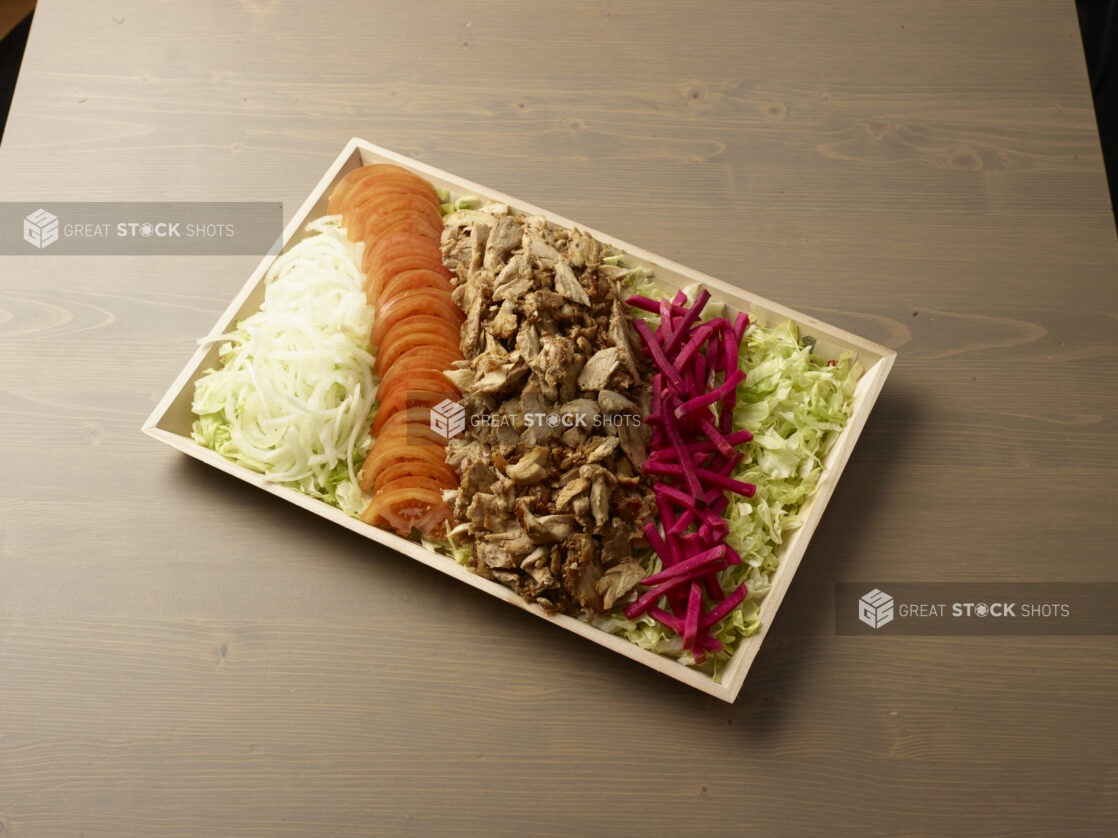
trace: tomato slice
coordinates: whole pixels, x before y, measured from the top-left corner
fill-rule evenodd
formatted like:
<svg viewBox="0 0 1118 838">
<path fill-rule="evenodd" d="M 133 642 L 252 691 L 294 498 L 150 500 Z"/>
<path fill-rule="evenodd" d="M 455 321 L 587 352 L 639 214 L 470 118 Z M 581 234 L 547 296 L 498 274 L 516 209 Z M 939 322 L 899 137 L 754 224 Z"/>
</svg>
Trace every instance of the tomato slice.
<svg viewBox="0 0 1118 838">
<path fill-rule="evenodd" d="M 402 369 L 400 363 L 394 363 L 389 369 L 381 380 L 377 392 L 378 400 L 382 397 L 386 400 L 396 388 L 402 385 L 406 387 L 409 381 L 418 381 L 422 380 L 436 382 L 457 389 L 453 382 L 443 374 L 443 370 L 451 367 L 440 367 L 436 370 L 437 362 L 433 362 L 426 366 L 421 366 L 409 364 L 407 368 Z"/>
<path fill-rule="evenodd" d="M 397 323 L 407 317 L 418 315 L 438 316 L 459 327 L 466 317 L 445 290 L 425 288 L 403 292 L 398 296 L 386 301 L 378 310 L 376 319 L 370 333 L 370 342 L 375 347 L 379 347 L 381 338 Z"/>
<path fill-rule="evenodd" d="M 452 347 L 457 347 L 460 341 L 460 329 L 457 323 L 452 323 L 445 318 L 436 315 L 416 314 L 394 321 L 382 337 L 378 345 L 378 352 L 390 353 L 394 340 L 412 333 L 424 334 L 430 337 L 433 343 L 435 338 L 442 338 Z"/>
<path fill-rule="evenodd" d="M 424 236 L 437 243 L 441 243 L 442 222 L 441 217 L 437 219 L 429 213 L 403 209 L 379 217 L 375 227 L 369 227 L 363 232 L 367 250 L 373 247 L 385 236 L 397 232 L 407 232 Z"/>
<path fill-rule="evenodd" d="M 441 493 L 446 490 L 456 488 L 456 484 L 447 486 L 445 480 L 418 474 L 408 474 L 404 473 L 394 477 L 390 480 L 382 476 L 379 482 L 379 490 L 374 482 L 374 491 L 387 492 L 401 488 L 426 488 Z"/>
<path fill-rule="evenodd" d="M 358 182 L 374 173 L 378 166 L 375 164 L 356 168 L 346 174 L 335 187 L 328 201 L 327 213 L 332 215 L 340 213 L 342 203 L 349 192 Z"/>
<path fill-rule="evenodd" d="M 441 374 L 428 372 L 421 377 L 417 375 L 411 376 L 411 380 L 395 378 L 391 388 L 378 391 L 379 404 L 386 405 L 398 402 L 402 396 L 425 392 L 442 394 L 444 398 L 453 401 L 458 401 L 461 397 L 460 391 L 450 382 L 446 381 Z M 418 421 L 429 422 L 429 416 L 425 413 Z M 409 407 L 420 407 L 409 403 Z M 387 426 L 382 424 L 381 429 Z"/>
<path fill-rule="evenodd" d="M 427 200 L 436 209 L 441 209 L 437 193 L 433 186 L 422 178 L 406 170 L 394 171 L 382 169 L 367 176 L 359 181 L 348 191 L 339 205 L 342 212 L 351 211 L 365 201 L 379 194 L 390 192 L 397 192 L 403 194 L 414 194 Z"/>
<path fill-rule="evenodd" d="M 443 274 L 428 270 L 421 269 L 399 272 L 388 279 L 384 284 L 379 295 L 379 301 L 383 303 L 393 299 L 406 291 L 417 290 L 423 288 L 433 288 L 445 291 L 449 294 L 453 289 L 451 283 Z"/>
<path fill-rule="evenodd" d="M 392 164 L 377 163 L 359 167 L 351 171 L 340 180 L 331 194 L 327 209 L 328 214 L 337 214 L 342 212 L 347 196 L 360 184 L 371 179 L 374 182 L 390 174 L 397 176 L 407 176 L 424 183 L 423 179 L 403 167 Z"/>
<path fill-rule="evenodd" d="M 409 423 L 417 425 L 422 425 L 429 424 L 429 409 L 425 407 L 410 407 L 402 411 L 398 411 L 383 424 L 380 430 L 381 435 L 397 425 Z"/>
<path fill-rule="evenodd" d="M 424 210 L 441 214 L 437 198 L 420 186 L 408 184 L 371 183 L 367 180 L 354 186 L 347 194 L 342 203 L 342 213 L 344 218 L 356 218 L 366 204 L 374 204 L 389 198 L 410 198 L 415 200 L 407 202 L 409 206 Z"/>
<path fill-rule="evenodd" d="M 371 264 L 376 264 L 390 257 L 392 253 L 414 250 L 421 253 L 441 255 L 441 249 L 439 243 L 426 236 L 408 231 L 396 231 L 381 237 L 371 246 L 367 245 L 366 252 L 370 255 Z"/>
<path fill-rule="evenodd" d="M 401 445 L 412 446 L 434 445 L 445 449 L 446 438 L 431 429 L 427 421 L 421 422 L 409 422 L 398 424 L 376 436 L 372 450 L 382 450 Z"/>
<path fill-rule="evenodd" d="M 449 281 L 451 277 L 449 270 L 444 267 L 441 250 L 435 242 L 421 237 L 416 237 L 421 244 L 414 242 L 397 242 L 377 253 L 367 254 L 362 263 L 368 265 L 367 274 L 376 275 L 376 284 L 367 276 L 367 288 L 372 289 L 378 300 L 382 294 L 383 288 L 387 281 L 399 272 L 416 269 L 426 269 L 444 276 Z M 410 259 L 415 259 L 417 263 L 415 268 L 410 267 Z"/>
<path fill-rule="evenodd" d="M 458 479 L 453 470 L 444 463 L 438 464 L 416 461 L 405 461 L 395 463 L 383 470 L 374 483 L 373 489 L 374 493 L 380 491 L 390 485 L 393 481 L 405 476 L 421 478 L 433 481 L 442 489 L 452 489 L 457 488 L 459 484 Z"/>
<path fill-rule="evenodd" d="M 412 368 L 442 371 L 455 368 L 455 362 L 464 360 L 460 349 L 449 350 L 444 346 L 425 346 L 411 349 L 399 356 L 393 364 L 393 368 L 405 364 Z"/>
<path fill-rule="evenodd" d="M 353 209 L 351 214 L 352 220 L 347 219 L 347 226 L 357 235 L 353 240 L 366 238 L 370 231 L 378 230 L 382 221 L 387 220 L 392 214 L 402 211 L 411 211 L 426 215 L 432 221 L 441 225 L 441 211 L 422 197 L 406 193 L 383 193 L 372 197 Z"/>
<path fill-rule="evenodd" d="M 363 521 L 384 528 L 388 528 L 405 537 L 410 536 L 413 529 L 418 530 L 428 537 L 439 537 L 444 534 L 441 530 L 452 514 L 442 498 L 441 492 L 425 487 L 397 488 L 377 493 L 362 515 Z"/>
<path fill-rule="evenodd" d="M 411 231 L 403 230 L 386 234 L 378 238 L 373 249 L 390 246 L 407 242 L 414 242 L 419 245 L 429 245 L 432 241 L 430 237 L 415 233 Z"/>
<path fill-rule="evenodd" d="M 372 429 L 374 434 L 382 433 L 398 424 L 408 422 L 431 426 L 431 411 L 444 401 L 458 402 L 460 395 L 455 387 L 428 380 L 396 388 L 379 403 Z"/>
<path fill-rule="evenodd" d="M 453 401 L 460 396 L 455 388 L 447 388 L 435 383 L 417 382 L 406 389 L 400 388 L 393 392 L 390 397 L 380 402 L 371 429 L 373 434 L 379 434 L 389 419 L 398 413 L 415 408 L 425 409 L 429 412 L 423 421 L 429 427 L 431 409 L 447 400 Z"/>
<path fill-rule="evenodd" d="M 457 350 L 451 351 L 443 346 L 424 346 L 411 349 L 397 357 L 382 379 L 390 375 L 405 377 L 430 372 L 441 372 L 455 368 L 455 362 L 463 360 L 461 352 Z"/>
<path fill-rule="evenodd" d="M 453 275 L 443 263 L 441 252 L 436 247 L 433 252 L 406 251 L 401 253 L 394 251 L 386 261 L 374 262 L 368 258 L 368 253 L 363 259 L 362 269 L 366 274 L 366 291 L 373 304 L 377 302 L 384 285 L 388 279 L 400 272 L 419 269 L 429 270 L 441 274 L 449 281 Z"/>
<path fill-rule="evenodd" d="M 374 485 L 376 477 L 384 470 L 396 463 L 411 462 L 445 464 L 446 456 L 445 446 L 431 443 L 409 444 L 403 441 L 376 447 L 368 453 L 359 475 L 359 484 L 363 491 L 367 491 Z M 382 436 L 387 434 L 386 430 Z"/>
<path fill-rule="evenodd" d="M 396 359 L 406 352 L 418 348 L 428 346 L 441 346 L 452 351 L 456 348 L 451 339 L 441 335 L 435 335 L 413 330 L 393 338 L 391 344 L 386 343 L 378 349 L 374 366 L 374 373 L 379 376 L 383 375 L 391 366 Z"/>
<path fill-rule="evenodd" d="M 412 370 L 404 374 L 387 377 L 387 382 L 383 381 L 377 391 L 377 399 L 379 403 L 388 403 L 394 398 L 397 392 L 425 391 L 446 393 L 448 398 L 458 400 L 461 394 L 457 386 L 441 372 L 428 369 L 418 371 Z M 421 421 L 427 421 L 427 417 L 423 416 Z M 393 373 L 394 367 L 388 371 Z"/>
</svg>

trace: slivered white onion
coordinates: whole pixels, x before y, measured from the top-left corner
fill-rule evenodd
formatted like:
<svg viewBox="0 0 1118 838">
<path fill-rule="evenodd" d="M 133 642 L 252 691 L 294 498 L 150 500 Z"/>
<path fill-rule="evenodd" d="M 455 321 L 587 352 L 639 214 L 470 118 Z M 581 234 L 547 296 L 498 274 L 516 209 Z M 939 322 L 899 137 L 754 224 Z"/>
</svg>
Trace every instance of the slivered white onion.
<svg viewBox="0 0 1118 838">
<path fill-rule="evenodd" d="M 272 481 L 290 484 L 312 496 L 332 498 L 340 480 L 339 463 L 352 483 L 357 483 L 353 462 L 367 442 L 366 427 L 376 391 L 368 340 L 375 313 L 366 303 L 361 261 L 364 244 L 348 242 L 339 216 L 324 216 L 305 226 L 310 235 L 277 258 L 265 276 L 265 298 L 260 310 L 241 322 L 233 332 L 212 340 L 225 342 L 221 348 L 222 367 L 207 372 L 196 384 L 194 411 L 199 417 L 193 436 L 228 457 L 263 473 Z"/>
</svg>

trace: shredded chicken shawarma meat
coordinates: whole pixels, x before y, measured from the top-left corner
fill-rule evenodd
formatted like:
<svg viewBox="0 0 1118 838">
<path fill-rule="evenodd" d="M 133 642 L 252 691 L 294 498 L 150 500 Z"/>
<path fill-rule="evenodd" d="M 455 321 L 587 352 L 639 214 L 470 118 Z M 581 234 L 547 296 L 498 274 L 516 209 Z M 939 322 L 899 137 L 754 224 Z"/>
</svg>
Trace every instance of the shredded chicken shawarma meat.
<svg viewBox="0 0 1118 838">
<path fill-rule="evenodd" d="M 452 374 L 461 386 L 469 420 L 466 432 L 448 443 L 448 460 L 462 479 L 452 505 L 461 525 L 455 533 L 473 545 L 473 570 L 503 583 L 550 612 L 583 613 L 592 618 L 628 598 L 644 573 L 631 554 L 633 544 L 644 544 L 642 528 L 654 512 L 653 494 L 641 471 L 648 431 L 640 420 L 649 410 L 651 373 L 644 358 L 632 353 L 635 337 L 623 304 L 622 275 L 601 261 L 611 252 L 585 232 L 550 226 L 543 217 L 518 216 L 499 206 L 452 213 L 446 217 L 442 242 L 444 262 L 454 274 L 454 298 L 467 314 L 460 345 L 466 358 Z"/>
</svg>

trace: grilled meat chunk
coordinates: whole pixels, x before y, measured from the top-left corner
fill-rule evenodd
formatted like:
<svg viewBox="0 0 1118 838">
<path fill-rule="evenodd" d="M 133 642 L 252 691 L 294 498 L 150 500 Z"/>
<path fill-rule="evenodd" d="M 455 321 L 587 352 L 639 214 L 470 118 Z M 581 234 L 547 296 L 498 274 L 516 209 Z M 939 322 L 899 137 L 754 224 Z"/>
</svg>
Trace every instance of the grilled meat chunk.
<svg viewBox="0 0 1118 838">
<path fill-rule="evenodd" d="M 612 414 L 617 413 L 635 413 L 637 409 L 637 405 L 633 402 L 621 394 L 615 391 L 607 389 L 602 389 L 598 395 L 598 400 L 603 412 Z"/>
<path fill-rule="evenodd" d="M 595 585 L 596 592 L 602 597 L 604 610 L 608 610 L 638 584 L 645 575 L 645 571 L 638 561 L 629 560 L 607 569 Z"/>
<path fill-rule="evenodd" d="M 484 259 L 484 267 L 495 272 L 497 268 L 505 263 L 510 252 L 520 244 L 523 233 L 522 223 L 514 216 L 506 216 L 499 219 L 494 226 L 488 237 Z"/>
<path fill-rule="evenodd" d="M 597 592 L 597 586 L 602 577 L 602 567 L 595 553 L 594 542 L 590 535 L 583 533 L 575 533 L 566 541 L 566 559 L 562 568 L 564 583 L 569 594 L 589 613 L 597 613 L 603 609 L 602 595 Z"/>
<path fill-rule="evenodd" d="M 608 330 L 609 340 L 618 351 L 620 357 L 634 382 L 639 382 L 640 378 L 636 358 L 632 352 L 628 329 L 620 301 L 615 299 L 612 304 Z"/>
<path fill-rule="evenodd" d="M 548 450 L 541 446 L 536 446 L 515 464 L 507 467 L 506 472 L 510 478 L 519 484 L 534 485 L 546 479 L 548 472 L 547 466 L 548 456 Z"/>
<path fill-rule="evenodd" d="M 479 574 L 506 584 L 550 612 L 583 613 L 592 618 L 628 597 L 644 573 L 631 556 L 631 544 L 656 508 L 650 486 L 639 470 L 647 449 L 647 429 L 615 420 L 648 412 L 649 361 L 633 351 L 634 336 L 623 303 L 625 270 L 601 263 L 610 251 L 583 231 L 554 228 L 542 216 L 522 217 L 496 205 L 447 215 L 442 244 L 445 262 L 454 272 L 452 299 L 467 313 L 460 343 L 466 360 L 447 373 L 463 392 L 463 403 L 470 414 L 488 414 L 500 421 L 470 424 L 465 435 L 448 443 L 448 461 L 460 474 L 460 487 L 454 497 L 455 539 L 474 544 L 473 566 Z"/>
<path fill-rule="evenodd" d="M 504 298 L 501 306 L 491 323 L 492 333 L 497 337 L 506 340 L 515 336 L 519 325 L 516 313 L 516 306 L 514 298 Z"/>
<path fill-rule="evenodd" d="M 615 347 L 611 346 L 600 350 L 587 360 L 578 378 L 579 387 L 585 390 L 592 390 L 596 391 L 604 389 L 610 377 L 621 363 L 620 351 Z"/>
<path fill-rule="evenodd" d="M 555 267 L 555 291 L 564 297 L 580 305 L 589 307 L 591 303 L 589 296 L 576 277 L 570 265 L 565 261 L 559 261 Z"/>
</svg>

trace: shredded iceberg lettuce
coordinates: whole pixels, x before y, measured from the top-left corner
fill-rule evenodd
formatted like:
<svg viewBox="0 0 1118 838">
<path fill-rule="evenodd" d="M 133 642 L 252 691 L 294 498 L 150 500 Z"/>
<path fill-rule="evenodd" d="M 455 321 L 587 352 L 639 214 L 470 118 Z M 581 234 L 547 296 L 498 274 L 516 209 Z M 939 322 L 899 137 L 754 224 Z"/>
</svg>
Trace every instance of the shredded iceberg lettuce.
<svg viewBox="0 0 1118 838">
<path fill-rule="evenodd" d="M 449 191 L 438 189 L 437 192 L 440 202 L 440 210 L 443 216 L 447 215 L 457 210 L 474 209 L 480 205 L 481 199 L 475 195 L 465 195 L 451 202 Z"/>
<path fill-rule="evenodd" d="M 770 327 L 753 319 L 740 348 L 739 365 L 747 377 L 737 391 L 737 405 L 733 414 L 733 430 L 749 429 L 754 435 L 733 478 L 758 486 L 753 499 L 731 494 L 725 517 L 729 523 L 728 543 L 743 557 L 743 562 L 720 573 L 724 591 L 745 583 L 750 594 L 743 603 L 716 626 L 712 633 L 725 646 L 721 652 L 709 656 L 699 667 L 716 675 L 733 654 L 740 640 L 755 633 L 760 626 L 759 602 L 769 590 L 786 535 L 801 524 L 797 512 L 819 482 L 825 454 L 851 414 L 855 387 L 863 369 L 849 352 L 832 363 L 813 352 L 815 339 L 801 337 L 790 320 Z M 619 607 L 595 624 L 608 631 L 621 634 L 638 646 L 694 664 L 691 654 L 682 650 L 681 637 L 646 615 L 629 621 Z M 632 269 L 626 283 L 632 293 L 657 299 L 665 295 L 645 269 Z M 722 315 L 724 306 L 703 313 L 703 319 Z M 645 563 L 650 574 L 660 569 L 655 558 Z M 683 289 L 692 302 L 700 286 Z M 659 319 L 633 308 L 632 315 Z"/>
<path fill-rule="evenodd" d="M 325 216 L 307 224 L 308 237 L 277 258 L 266 275 L 265 298 L 260 310 L 238 323 L 235 330 L 219 337 L 221 366 L 207 371 L 197 380 L 192 408 L 197 417 L 191 434 L 197 442 L 280 483 L 359 515 L 361 496 L 355 473 L 369 443 L 363 433 L 377 391 L 368 339 L 374 315 L 365 298 L 360 267 L 363 245 L 348 242 L 339 216 Z"/>
<path fill-rule="evenodd" d="M 733 422 L 734 429 L 748 429 L 755 435 L 733 477 L 757 485 L 756 495 L 749 499 L 732 495 L 725 516 L 729 525 L 728 542 L 743 558 L 743 564 L 729 567 L 721 574 L 727 591 L 744 582 L 750 594 L 741 607 L 720 624 L 714 634 L 724 645 L 723 651 L 712 656 L 711 663 L 716 672 L 731 657 L 739 639 L 753 634 L 760 625 L 757 604 L 768 592 L 786 535 L 802 524 L 797 512 L 816 487 L 823 470 L 823 458 L 850 416 L 856 384 L 863 370 L 848 351 L 831 365 L 800 338 L 795 324 L 787 321 L 770 328 L 754 323 L 746 332 L 739 359 L 739 366 L 748 376 L 739 388 Z"/>
</svg>

